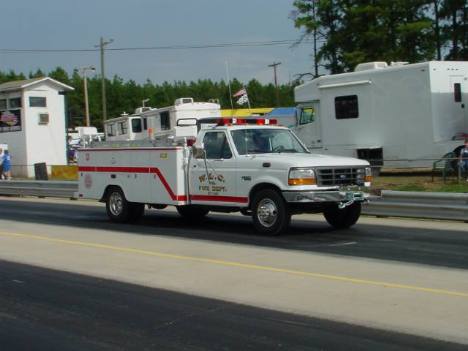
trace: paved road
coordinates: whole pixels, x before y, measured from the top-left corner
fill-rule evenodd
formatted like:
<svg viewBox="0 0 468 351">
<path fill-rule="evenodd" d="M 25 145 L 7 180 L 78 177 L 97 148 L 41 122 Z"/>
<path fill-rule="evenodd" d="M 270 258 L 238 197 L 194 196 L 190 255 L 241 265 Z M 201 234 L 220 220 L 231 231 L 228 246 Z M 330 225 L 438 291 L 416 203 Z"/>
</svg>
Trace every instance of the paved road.
<svg viewBox="0 0 468 351">
<path fill-rule="evenodd" d="M 139 225 L 118 225 L 107 222 L 102 206 L 84 202 L 11 199 L 0 199 L 0 324 L 0 345 L 11 345 L 7 349 L 30 349 L 32 339 L 36 349 L 95 349 L 144 349 L 313 349 L 468 349 L 468 232 L 465 224 L 459 223 L 367 218 L 351 230 L 333 232 L 319 217 L 299 216 L 289 233 L 279 239 L 256 236 L 247 217 L 214 214 L 196 228 L 184 222 L 172 211 L 150 212 Z"/>
</svg>

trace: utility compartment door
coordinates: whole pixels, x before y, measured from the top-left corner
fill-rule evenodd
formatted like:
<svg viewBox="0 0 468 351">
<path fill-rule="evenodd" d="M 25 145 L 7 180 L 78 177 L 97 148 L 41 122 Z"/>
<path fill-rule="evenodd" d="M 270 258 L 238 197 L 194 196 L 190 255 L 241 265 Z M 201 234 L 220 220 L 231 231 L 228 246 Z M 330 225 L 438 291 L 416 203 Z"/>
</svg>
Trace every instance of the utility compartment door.
<svg viewBox="0 0 468 351">
<path fill-rule="evenodd" d="M 236 206 L 241 203 L 248 201 L 237 196 L 236 181 L 237 168 L 236 159 L 232 151 L 232 147 L 225 131 L 207 131 L 203 137 L 203 142 L 206 158 L 195 158 L 191 160 L 190 167 L 190 198 L 192 204 L 231 206 Z"/>
<path fill-rule="evenodd" d="M 299 105 L 297 112 L 297 123 L 294 129 L 295 133 L 304 144 L 310 149 L 315 149 L 322 148 L 322 138 L 320 118 L 320 101 L 315 101 L 305 104 Z"/>
</svg>

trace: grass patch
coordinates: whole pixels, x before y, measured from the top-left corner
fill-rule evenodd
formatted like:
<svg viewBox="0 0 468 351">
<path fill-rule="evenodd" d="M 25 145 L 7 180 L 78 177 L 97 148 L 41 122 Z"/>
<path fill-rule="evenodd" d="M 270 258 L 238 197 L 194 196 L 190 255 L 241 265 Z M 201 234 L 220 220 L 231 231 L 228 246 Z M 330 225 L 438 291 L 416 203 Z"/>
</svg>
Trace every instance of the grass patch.
<svg viewBox="0 0 468 351">
<path fill-rule="evenodd" d="M 409 191 L 443 192 L 451 192 L 468 193 L 468 182 L 463 179 L 458 183 L 456 178 L 448 180 L 444 183 L 441 177 L 436 177 L 433 182 L 431 176 L 406 174 L 402 175 L 380 176 L 375 178 L 371 188 L 375 192 L 382 190 Z"/>
</svg>

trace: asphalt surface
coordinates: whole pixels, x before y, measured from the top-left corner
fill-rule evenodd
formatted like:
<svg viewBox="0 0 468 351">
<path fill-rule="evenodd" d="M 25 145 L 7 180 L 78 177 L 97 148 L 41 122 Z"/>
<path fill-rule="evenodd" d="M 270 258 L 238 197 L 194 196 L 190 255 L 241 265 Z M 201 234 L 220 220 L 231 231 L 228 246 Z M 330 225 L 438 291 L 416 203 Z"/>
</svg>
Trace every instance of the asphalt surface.
<svg viewBox="0 0 468 351">
<path fill-rule="evenodd" d="M 276 248 L 368 258 L 455 268 L 468 269 L 468 225 L 450 228 L 450 222 L 436 221 L 440 224 L 436 229 L 428 225 L 418 227 L 418 221 L 389 221 L 381 220 L 385 225 L 375 224 L 380 221 L 368 223 L 361 220 L 358 228 L 342 231 L 335 231 L 322 220 L 320 216 L 316 216 L 316 221 L 305 220 L 305 216 L 294 216 L 289 233 L 279 237 L 267 237 L 256 235 L 249 217 L 216 214 L 208 216 L 206 220 L 199 224 L 184 222 L 175 211 L 148 211 L 139 223 L 128 225 L 110 223 L 106 216 L 104 206 L 89 206 L 77 201 L 59 204 L 45 200 L 38 202 L 17 201 L 13 200 L 4 201 L 0 200 L 0 219 L 5 219 L 22 222 L 52 225 L 64 225 L 68 227 L 106 230 L 147 235 L 166 235 L 172 238 L 187 238 L 228 243 L 253 245 L 260 247 Z M 340 245 L 340 243 L 359 241 L 359 245 Z M 412 223 L 409 227 L 401 227 L 401 223 Z M 420 223 L 430 223 L 430 221 L 420 221 Z M 446 229 L 440 230 L 446 223 Z"/>
<path fill-rule="evenodd" d="M 467 350 L 466 346 L 402 334 L 355 326 L 347 324 L 277 312 L 157 289 L 151 289 L 139 286 L 8 262 L 0 261 L 0 343 L 2 350 L 229 350 Z"/>
<path fill-rule="evenodd" d="M 352 230 L 334 231 L 318 216 L 298 216 L 287 234 L 280 237 L 265 237 L 255 234 L 249 217 L 213 214 L 199 225 L 187 224 L 173 211 L 151 211 L 136 225 L 117 225 L 107 220 L 103 206 L 86 202 L 0 198 L 0 350 L 273 350 L 468 350 L 468 231 L 466 223 L 364 218 Z"/>
</svg>

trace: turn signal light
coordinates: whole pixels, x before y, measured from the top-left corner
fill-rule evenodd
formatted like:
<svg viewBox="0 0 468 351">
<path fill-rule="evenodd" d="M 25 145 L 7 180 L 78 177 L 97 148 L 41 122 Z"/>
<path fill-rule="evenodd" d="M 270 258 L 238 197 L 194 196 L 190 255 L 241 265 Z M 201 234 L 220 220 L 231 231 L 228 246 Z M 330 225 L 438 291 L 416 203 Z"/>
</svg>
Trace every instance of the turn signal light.
<svg viewBox="0 0 468 351">
<path fill-rule="evenodd" d="M 292 186 L 303 185 L 315 185 L 316 183 L 316 179 L 314 178 L 293 178 L 288 180 L 288 185 Z"/>
</svg>

